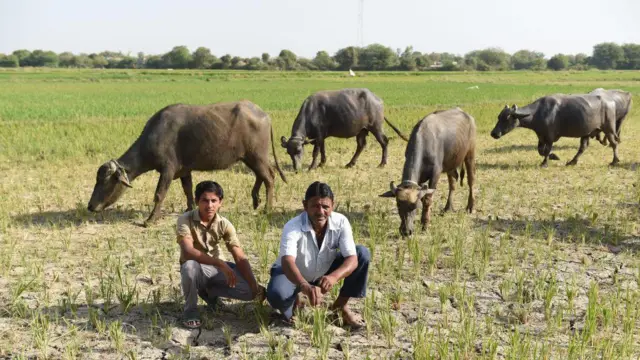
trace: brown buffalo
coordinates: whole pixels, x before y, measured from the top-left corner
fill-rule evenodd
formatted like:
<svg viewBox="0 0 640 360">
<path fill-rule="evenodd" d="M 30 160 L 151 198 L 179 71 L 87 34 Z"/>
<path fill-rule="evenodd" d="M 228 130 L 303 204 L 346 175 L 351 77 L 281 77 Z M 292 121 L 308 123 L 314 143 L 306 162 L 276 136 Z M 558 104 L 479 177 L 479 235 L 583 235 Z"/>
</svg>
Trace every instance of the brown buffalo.
<svg viewBox="0 0 640 360">
<path fill-rule="evenodd" d="M 254 210 L 260 205 L 259 192 L 262 183 L 266 185 L 267 209 L 272 206 L 275 173 L 269 163 L 268 157 L 270 140 L 276 167 L 282 179 L 286 183 L 286 178 L 279 166 L 274 147 L 270 117 L 256 105 L 248 101 L 221 103 L 200 106 L 196 105 L 176 104 L 165 107 L 152 116 L 147 122 L 140 136 L 122 156 L 116 160 L 112 159 L 99 167 L 95 186 L 87 209 L 98 212 L 116 202 L 133 180 L 142 174 L 152 170 L 157 170 L 160 174 L 154 198 L 155 205 L 145 225 L 152 223 L 159 217 L 161 206 L 172 180 L 180 178 L 187 201 L 187 210 L 194 207 L 191 172 L 224 169 L 239 161 L 244 162 L 255 174 L 256 178 L 252 193 Z"/>
<path fill-rule="evenodd" d="M 444 211 L 453 210 L 452 196 L 458 176 L 458 168 L 460 168 L 460 182 L 462 186 L 466 166 L 469 190 L 467 211 L 472 212 L 474 205 L 473 185 L 475 178 L 475 152 L 476 130 L 474 118 L 458 108 L 448 110 L 438 111 L 430 114 L 417 123 L 413 130 L 405 151 L 405 160 L 402 181 L 397 188 L 392 181 L 390 190 L 379 196 L 395 198 L 401 221 L 400 232 L 404 237 L 413 234 L 413 223 L 416 210 L 422 206 L 422 215 L 421 220 L 423 231 L 427 226 L 430 220 L 432 197 L 442 172 L 448 175 L 449 192 Z"/>
</svg>

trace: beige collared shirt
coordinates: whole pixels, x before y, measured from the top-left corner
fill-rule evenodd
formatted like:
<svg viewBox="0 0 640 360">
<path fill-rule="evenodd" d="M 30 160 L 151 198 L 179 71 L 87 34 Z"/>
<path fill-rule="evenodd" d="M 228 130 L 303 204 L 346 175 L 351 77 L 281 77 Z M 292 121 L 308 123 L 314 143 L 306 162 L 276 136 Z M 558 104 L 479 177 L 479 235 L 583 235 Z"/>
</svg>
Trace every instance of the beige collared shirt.
<svg viewBox="0 0 640 360">
<path fill-rule="evenodd" d="M 177 237 L 177 241 L 180 242 L 181 238 L 187 235 L 193 237 L 193 247 L 216 259 L 226 261 L 224 254 L 221 252 L 220 245 L 224 243 L 228 249 L 234 246 L 241 246 L 237 237 L 235 228 L 229 220 L 217 213 L 209 230 L 201 221 L 197 207 L 196 209 L 184 213 L 178 218 L 176 231 Z M 180 265 L 186 261 L 181 253 L 180 260 Z"/>
</svg>

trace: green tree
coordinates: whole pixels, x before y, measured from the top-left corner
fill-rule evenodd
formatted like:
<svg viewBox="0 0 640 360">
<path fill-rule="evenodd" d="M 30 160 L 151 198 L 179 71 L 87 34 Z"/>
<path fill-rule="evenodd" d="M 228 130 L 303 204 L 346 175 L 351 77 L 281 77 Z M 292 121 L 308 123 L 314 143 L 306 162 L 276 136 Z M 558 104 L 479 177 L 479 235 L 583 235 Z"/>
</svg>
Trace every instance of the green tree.
<svg viewBox="0 0 640 360">
<path fill-rule="evenodd" d="M 230 54 L 226 54 L 220 58 L 219 68 L 218 66 L 217 68 L 223 69 L 227 69 L 231 68 L 232 64 L 232 58 Z"/>
<path fill-rule="evenodd" d="M 93 62 L 91 58 L 87 55 L 83 53 L 78 55 L 74 56 L 73 61 L 73 67 L 82 68 L 88 68 L 93 66 Z"/>
<path fill-rule="evenodd" d="M 62 67 L 75 67 L 75 57 L 73 53 L 69 52 L 63 52 L 58 55 L 59 61 L 59 66 Z"/>
<path fill-rule="evenodd" d="M 187 47 L 185 46 L 175 46 L 171 51 L 163 55 L 163 59 L 165 66 L 169 68 L 184 69 L 188 68 L 192 61 L 192 56 Z"/>
<path fill-rule="evenodd" d="M 372 44 L 363 49 L 363 50 L 359 60 L 361 67 L 367 70 L 384 70 L 393 68 L 398 62 L 397 54 L 390 48 L 379 44 Z"/>
<path fill-rule="evenodd" d="M 14 55 L 18 58 L 19 62 L 19 66 L 32 66 L 27 62 L 30 60 L 28 60 L 31 54 L 31 51 L 24 49 L 20 49 L 22 50 L 17 50 L 12 53 L 12 55 Z"/>
<path fill-rule="evenodd" d="M 19 59 L 16 55 L 10 54 L 12 55 L 8 55 L 0 54 L 0 67 L 18 67 L 19 65 Z"/>
<path fill-rule="evenodd" d="M 511 56 L 511 64 L 514 70 L 542 70 L 546 68 L 546 62 L 544 58 L 544 54 L 540 52 L 531 51 L 527 50 L 519 50 Z"/>
<path fill-rule="evenodd" d="M 325 51 L 318 51 L 314 59 L 313 58 L 313 63 L 316 68 L 320 70 L 334 70 L 337 66 L 337 64 L 331 56 Z"/>
<path fill-rule="evenodd" d="M 102 55 L 101 55 L 92 54 L 88 56 L 92 59 L 92 66 L 95 68 L 106 68 L 109 63 L 107 59 Z"/>
<path fill-rule="evenodd" d="M 283 49 L 280 53 L 278 57 L 278 58 L 282 60 L 281 64 L 283 64 L 283 70 L 293 70 L 297 68 L 297 57 L 292 51 L 285 49 Z"/>
<path fill-rule="evenodd" d="M 569 59 L 567 55 L 561 54 L 557 54 L 552 57 L 551 57 L 547 63 L 548 68 L 556 71 L 565 69 L 568 67 L 569 63 Z"/>
<path fill-rule="evenodd" d="M 192 56 L 192 61 L 191 68 L 202 69 L 207 69 L 211 68 L 216 59 L 208 48 L 204 47 L 198 47 L 194 52 Z"/>
<path fill-rule="evenodd" d="M 594 46 L 593 54 L 591 60 L 592 64 L 600 69 L 615 69 L 619 66 L 624 64 L 625 60 L 625 56 L 623 48 L 617 44 L 609 42 L 607 43 L 601 43 Z"/>
<path fill-rule="evenodd" d="M 631 70 L 640 70 L 640 44 L 633 44 L 632 43 L 621 45 L 624 53 L 624 62 L 621 68 Z"/>
<path fill-rule="evenodd" d="M 337 51 L 333 58 L 338 65 L 338 69 L 343 70 L 347 70 L 351 68 L 356 69 L 359 64 L 359 59 L 360 49 L 356 47 L 350 46 L 351 47 L 344 48 Z"/>
<path fill-rule="evenodd" d="M 413 46 L 407 46 L 404 51 L 400 55 L 400 69 L 404 70 L 413 71 L 418 70 L 417 58 L 418 56 L 413 50 Z"/>
<path fill-rule="evenodd" d="M 59 62 L 58 55 L 52 51 L 34 50 L 29 56 L 26 60 L 30 66 L 39 67 L 57 67 Z"/>
</svg>

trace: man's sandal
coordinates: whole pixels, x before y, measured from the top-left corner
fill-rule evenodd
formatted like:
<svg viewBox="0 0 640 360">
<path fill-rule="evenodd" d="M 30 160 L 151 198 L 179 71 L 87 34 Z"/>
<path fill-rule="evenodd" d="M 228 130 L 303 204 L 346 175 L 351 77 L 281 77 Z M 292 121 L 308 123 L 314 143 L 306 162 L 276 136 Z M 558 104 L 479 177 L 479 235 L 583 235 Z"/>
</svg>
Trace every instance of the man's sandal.
<svg viewBox="0 0 640 360">
<path fill-rule="evenodd" d="M 185 328 L 190 329 L 196 329 L 200 328 L 201 324 L 200 319 L 196 318 L 189 318 L 182 323 Z"/>
</svg>

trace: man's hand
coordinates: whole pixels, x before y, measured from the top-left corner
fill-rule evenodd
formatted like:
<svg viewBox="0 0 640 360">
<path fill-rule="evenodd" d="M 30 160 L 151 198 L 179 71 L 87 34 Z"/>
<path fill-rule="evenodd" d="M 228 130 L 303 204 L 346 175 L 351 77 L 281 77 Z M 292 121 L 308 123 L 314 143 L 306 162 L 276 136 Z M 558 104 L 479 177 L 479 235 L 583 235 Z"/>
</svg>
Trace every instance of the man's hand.
<svg viewBox="0 0 640 360">
<path fill-rule="evenodd" d="M 337 279 L 331 275 L 325 275 L 320 278 L 319 282 L 319 286 L 322 290 L 322 294 L 324 294 L 330 291 L 337 282 Z"/>
<path fill-rule="evenodd" d="M 227 285 L 231 288 L 234 288 L 236 285 L 236 277 L 235 272 L 227 263 L 223 261 L 219 261 L 219 263 L 214 266 L 224 274 L 227 281 Z"/>
<path fill-rule="evenodd" d="M 254 289 L 253 286 L 251 290 L 253 295 L 254 300 L 258 300 L 258 301 L 262 302 L 266 296 L 266 289 L 264 286 L 260 285 L 256 285 Z"/>
<path fill-rule="evenodd" d="M 301 288 L 302 292 L 308 297 L 312 306 L 317 306 L 322 303 L 323 295 L 322 296 L 322 291 L 320 287 L 314 286 L 308 283 L 304 283 Z"/>
</svg>

